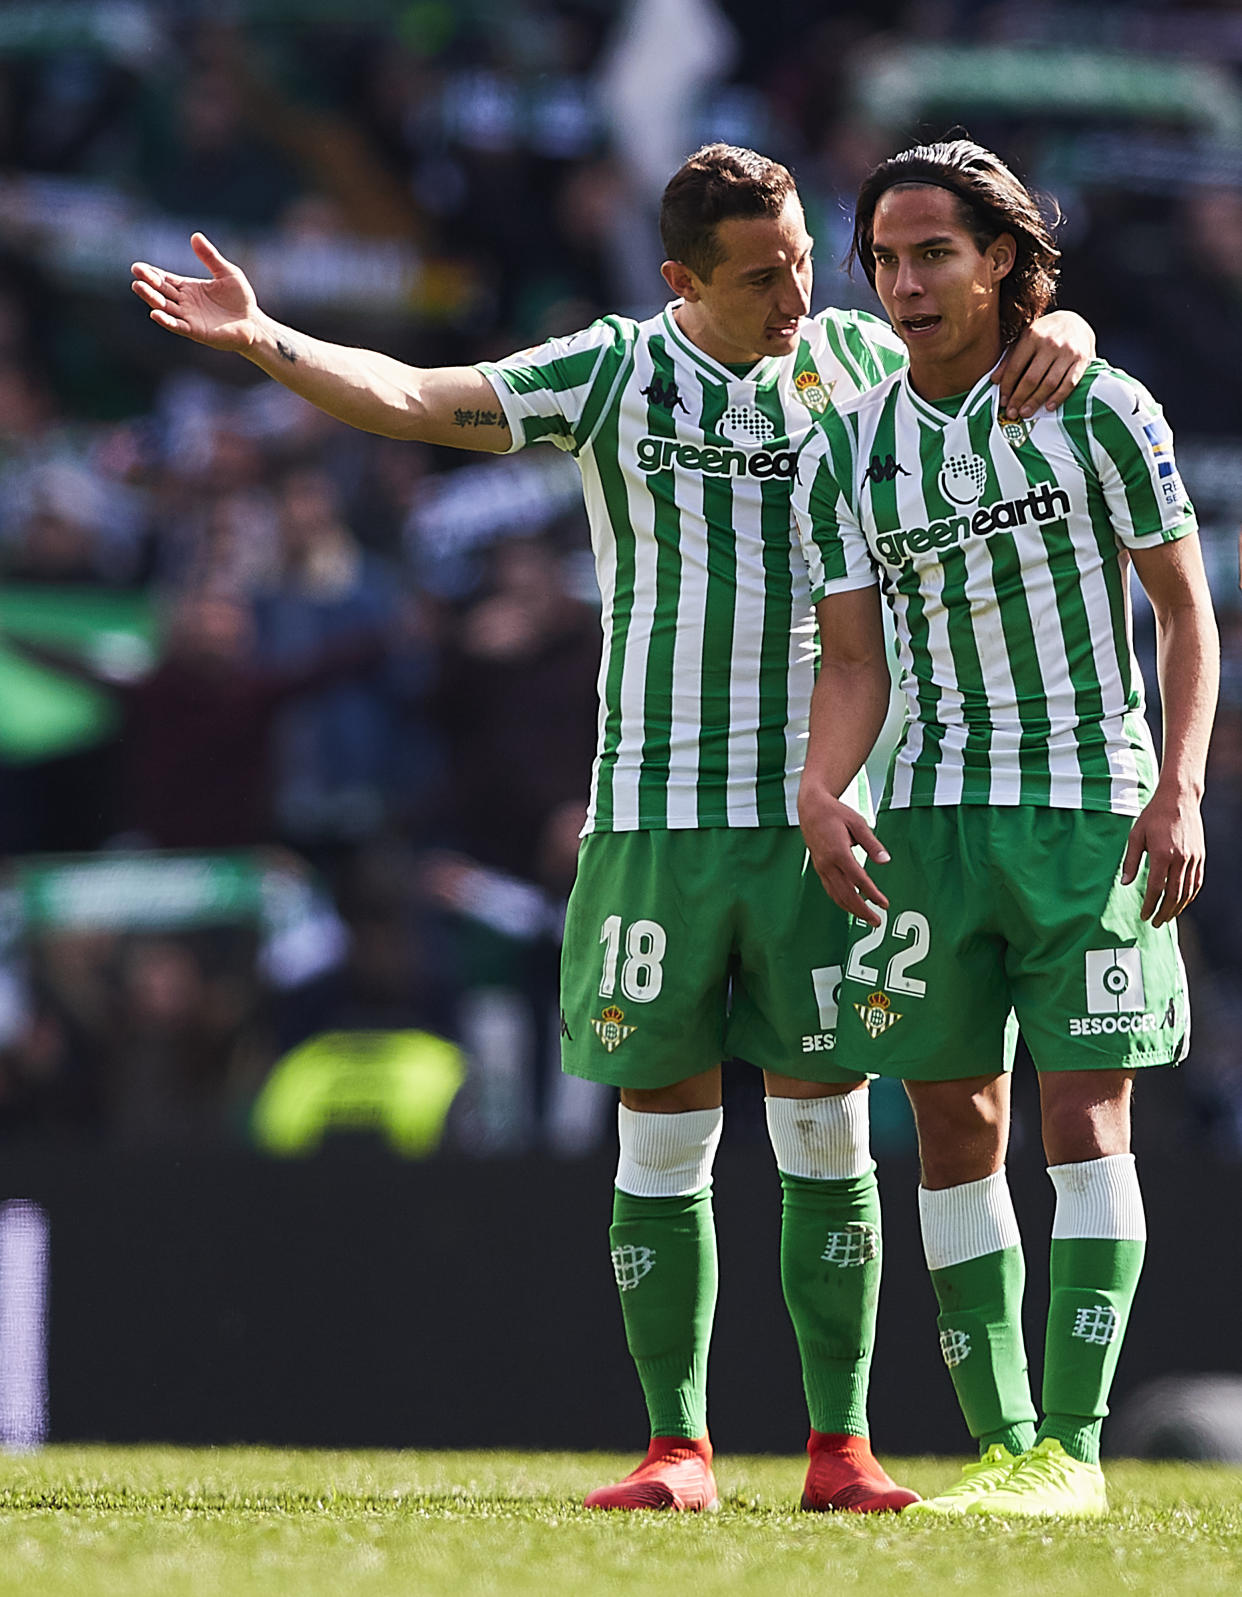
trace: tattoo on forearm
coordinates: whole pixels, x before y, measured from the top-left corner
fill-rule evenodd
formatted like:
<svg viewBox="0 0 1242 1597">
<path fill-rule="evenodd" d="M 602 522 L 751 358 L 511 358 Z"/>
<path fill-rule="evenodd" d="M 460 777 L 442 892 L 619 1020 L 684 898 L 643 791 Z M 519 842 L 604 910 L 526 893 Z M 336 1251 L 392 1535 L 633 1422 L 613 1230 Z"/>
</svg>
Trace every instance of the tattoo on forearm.
<svg viewBox="0 0 1242 1597">
<path fill-rule="evenodd" d="M 503 424 L 503 417 L 495 410 L 482 410 L 456 409 L 453 414 L 454 425 L 462 428 L 473 427 L 498 426 Z"/>
<path fill-rule="evenodd" d="M 291 364 L 295 364 L 299 358 L 296 349 L 290 344 L 278 339 L 276 345 L 278 353 Z"/>
</svg>

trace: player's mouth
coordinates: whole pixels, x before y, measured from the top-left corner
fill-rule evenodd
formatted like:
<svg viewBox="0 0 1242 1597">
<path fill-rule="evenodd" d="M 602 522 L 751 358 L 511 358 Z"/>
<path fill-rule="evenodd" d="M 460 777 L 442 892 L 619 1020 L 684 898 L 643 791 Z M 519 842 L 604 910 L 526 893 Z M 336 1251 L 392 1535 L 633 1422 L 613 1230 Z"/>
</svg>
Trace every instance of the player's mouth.
<svg viewBox="0 0 1242 1597">
<path fill-rule="evenodd" d="M 917 339 L 929 336 L 935 332 L 941 324 L 942 318 L 938 315 L 924 315 L 900 318 L 900 326 L 903 337 Z"/>
<path fill-rule="evenodd" d="M 784 339 L 795 337 L 799 330 L 799 320 L 793 320 L 771 325 L 766 329 L 769 337 Z"/>
</svg>

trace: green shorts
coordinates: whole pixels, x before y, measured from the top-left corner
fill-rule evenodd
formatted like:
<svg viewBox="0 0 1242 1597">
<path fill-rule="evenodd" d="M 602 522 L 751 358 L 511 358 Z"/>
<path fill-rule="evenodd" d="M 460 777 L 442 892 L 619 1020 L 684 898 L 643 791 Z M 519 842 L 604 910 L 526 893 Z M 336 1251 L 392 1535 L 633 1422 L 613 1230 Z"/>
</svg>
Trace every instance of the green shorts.
<svg viewBox="0 0 1242 1597">
<path fill-rule="evenodd" d="M 834 1064 L 837 999 L 848 919 L 829 899 L 809 863 L 797 827 L 591 833 L 583 840 L 566 922 L 561 968 L 562 1068 L 571 1074 L 621 1087 L 648 1089 L 669 1086 L 736 1056 L 772 1072 L 821 1083 L 852 1083 L 859 1078 Z"/>
<path fill-rule="evenodd" d="M 1156 929 L 1139 919 L 1147 866 L 1130 886 L 1120 884 L 1120 867 L 1134 819 L 1106 812 L 983 805 L 922 807 L 881 812 L 875 830 L 892 856 L 890 864 L 868 868 L 890 904 L 881 929 L 853 921 L 841 994 L 837 1063 L 861 1071 L 923 1082 L 993 1074 L 1006 1067 L 1005 1031 L 1012 1010 L 1038 1070 L 1124 1069 L 1181 1062 L 1189 1041 L 1189 1008 L 1174 923 Z"/>
</svg>

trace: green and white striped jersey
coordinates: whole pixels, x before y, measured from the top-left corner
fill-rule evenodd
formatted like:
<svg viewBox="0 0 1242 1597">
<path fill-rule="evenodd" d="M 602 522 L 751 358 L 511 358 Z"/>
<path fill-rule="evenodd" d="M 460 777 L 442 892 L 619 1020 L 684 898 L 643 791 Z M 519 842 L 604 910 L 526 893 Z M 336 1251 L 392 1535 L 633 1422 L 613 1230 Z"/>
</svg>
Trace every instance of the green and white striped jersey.
<svg viewBox="0 0 1242 1597">
<path fill-rule="evenodd" d="M 793 535 L 790 502 L 797 452 L 819 414 L 868 388 L 905 362 L 904 348 L 886 324 L 864 313 L 829 310 L 803 321 L 797 350 L 784 358 L 765 358 L 741 376 L 698 349 L 677 326 L 673 306 L 644 322 L 609 316 L 584 331 L 480 368 L 495 388 L 517 448 L 542 440 L 574 454 L 580 467 L 603 607 L 604 646 L 599 680 L 600 720 L 587 830 L 615 831 L 794 825 L 814 670 L 814 622 L 805 563 Z"/>
<path fill-rule="evenodd" d="M 879 582 L 893 609 L 906 719 L 882 801 L 889 807 L 978 803 L 1140 812 L 1154 785 L 1157 763 L 1144 715 L 1143 684 L 1133 650 L 1127 549 L 1153 548 L 1196 531 L 1195 517 L 1176 469 L 1172 439 L 1160 408 L 1141 384 L 1097 361 L 1060 411 L 1013 425 L 998 416 L 998 391 L 987 376 L 957 400 L 929 403 L 901 373 L 825 420 L 803 447 L 793 505 L 816 599 Z"/>
</svg>

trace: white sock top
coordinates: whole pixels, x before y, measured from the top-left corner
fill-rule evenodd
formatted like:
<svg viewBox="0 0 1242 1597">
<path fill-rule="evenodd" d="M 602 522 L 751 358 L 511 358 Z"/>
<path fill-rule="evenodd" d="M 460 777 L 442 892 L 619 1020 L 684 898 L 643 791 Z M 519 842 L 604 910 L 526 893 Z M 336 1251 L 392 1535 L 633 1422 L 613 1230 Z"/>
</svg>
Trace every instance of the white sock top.
<svg viewBox="0 0 1242 1597">
<path fill-rule="evenodd" d="M 852 1180 L 873 1169 L 869 1145 L 869 1093 L 864 1089 L 815 1099 L 765 1098 L 765 1108 L 768 1130 L 779 1171 L 792 1176 L 815 1180 Z"/>
<path fill-rule="evenodd" d="M 713 1164 L 723 1125 L 722 1108 L 666 1114 L 633 1111 L 619 1103 L 618 1108 L 619 1163 L 614 1185 L 627 1194 L 642 1197 L 686 1197 L 701 1190 L 710 1183 Z"/>
<path fill-rule="evenodd" d="M 1082 1238 L 1147 1241 L 1144 1207 L 1133 1154 L 1116 1154 L 1088 1161 L 1051 1166 L 1047 1171 L 1057 1193 L 1052 1233 L 1053 1240 Z"/>
<path fill-rule="evenodd" d="M 1004 1168 L 976 1181 L 941 1190 L 919 1189 L 919 1213 L 925 1256 L 929 1270 L 938 1270 L 1020 1245 L 1021 1239 Z"/>
</svg>

